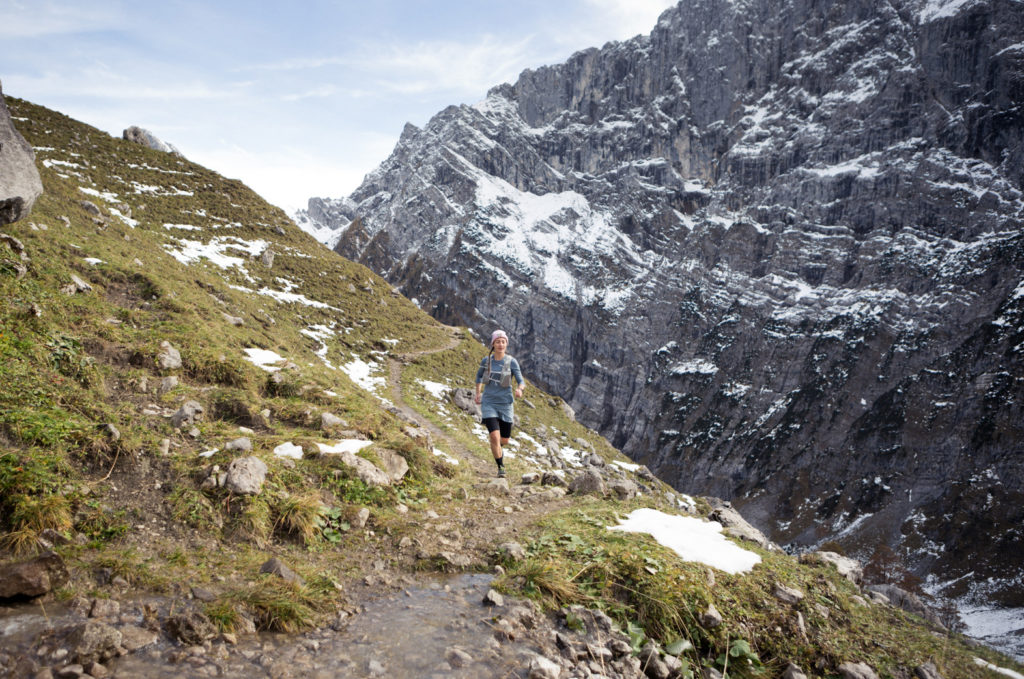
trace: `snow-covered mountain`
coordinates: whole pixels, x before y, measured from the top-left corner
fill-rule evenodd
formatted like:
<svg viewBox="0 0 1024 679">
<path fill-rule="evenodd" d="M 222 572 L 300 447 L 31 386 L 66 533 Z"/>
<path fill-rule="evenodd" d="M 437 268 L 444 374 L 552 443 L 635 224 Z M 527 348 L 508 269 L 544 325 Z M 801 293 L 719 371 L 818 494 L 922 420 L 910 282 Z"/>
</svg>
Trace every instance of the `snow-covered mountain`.
<svg viewBox="0 0 1024 679">
<path fill-rule="evenodd" d="M 1022 608 L 1024 450 L 1024 3 L 1019 0 L 686 0 L 664 13 L 650 35 L 578 53 L 563 64 L 524 72 L 515 84 L 497 86 L 477 105 L 448 107 L 421 129 L 408 125 L 391 156 L 345 201 L 310 199 L 309 228 L 334 229 L 338 252 L 372 266 L 441 320 L 468 324 L 483 332 L 504 326 L 528 375 L 567 400 L 579 417 L 679 489 L 728 497 L 778 540 L 799 546 L 837 540 L 865 559 L 882 543 L 898 546 L 916 572 L 958 582 L 948 593 L 979 592 L 985 600 Z"/>
</svg>

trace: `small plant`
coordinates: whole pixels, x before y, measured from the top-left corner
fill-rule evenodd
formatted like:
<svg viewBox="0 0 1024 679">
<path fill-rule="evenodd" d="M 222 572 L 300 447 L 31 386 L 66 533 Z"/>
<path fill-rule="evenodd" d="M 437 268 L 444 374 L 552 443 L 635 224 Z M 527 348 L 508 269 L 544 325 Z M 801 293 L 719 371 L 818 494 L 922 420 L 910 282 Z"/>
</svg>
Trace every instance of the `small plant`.
<svg viewBox="0 0 1024 679">
<path fill-rule="evenodd" d="M 324 540 L 331 544 L 339 544 L 343 538 L 343 534 L 349 531 L 351 527 L 348 521 L 344 520 L 343 513 L 341 509 L 337 507 L 324 507 L 318 519 L 319 528 Z"/>
<path fill-rule="evenodd" d="M 723 675 L 728 676 L 730 667 L 737 676 L 755 676 L 761 674 L 764 668 L 757 654 L 752 651 L 748 641 L 741 639 L 737 639 L 731 643 L 727 652 L 720 654 L 716 660 L 716 665 L 722 668 Z"/>
</svg>

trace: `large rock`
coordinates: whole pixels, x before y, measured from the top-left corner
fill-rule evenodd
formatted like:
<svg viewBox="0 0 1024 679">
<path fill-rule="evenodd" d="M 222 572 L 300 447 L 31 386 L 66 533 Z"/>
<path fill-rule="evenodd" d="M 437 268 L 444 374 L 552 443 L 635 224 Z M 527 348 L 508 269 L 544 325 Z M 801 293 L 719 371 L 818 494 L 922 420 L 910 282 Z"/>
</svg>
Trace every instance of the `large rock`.
<svg viewBox="0 0 1024 679">
<path fill-rule="evenodd" d="M 0 599 L 33 598 L 47 594 L 63 585 L 68 579 L 69 575 L 62 558 L 54 552 L 48 552 L 40 556 L 21 562 L 4 565 L 0 570 Z"/>
<path fill-rule="evenodd" d="M 25 218 L 30 212 L 36 200 L 43 192 L 41 180 L 35 164 L 35 157 L 33 149 L 14 126 L 2 92 L 2 84 L 0 84 L 0 225 L 12 223 Z"/>
<path fill-rule="evenodd" d="M 728 502 L 724 502 L 717 498 L 708 498 L 713 508 L 708 518 L 721 524 L 725 533 L 757 544 L 767 549 L 780 549 L 773 543 L 759 530 L 752 525 Z"/>
<path fill-rule="evenodd" d="M 154 150 L 169 153 L 179 154 L 178 150 L 173 146 L 163 141 L 147 129 L 141 128 L 137 126 L 130 126 L 123 131 L 123 138 L 128 141 L 142 145 Z"/>
<path fill-rule="evenodd" d="M 863 577 L 863 566 L 857 560 L 829 551 L 817 551 L 803 554 L 800 557 L 801 563 L 816 564 L 828 564 L 835 567 L 838 573 L 854 584 L 860 584 Z"/>
<path fill-rule="evenodd" d="M 93 662 L 101 662 L 116 656 L 122 644 L 122 633 L 117 629 L 105 623 L 94 620 L 89 620 L 72 631 L 67 641 L 71 649 L 69 658 L 78 663 L 84 665 Z"/>
<path fill-rule="evenodd" d="M 268 469 L 265 463 L 259 458 L 251 456 L 233 460 L 228 466 L 227 473 L 223 486 L 233 493 L 247 495 L 258 495 L 262 489 Z"/>
<path fill-rule="evenodd" d="M 407 461 L 399 454 L 387 449 L 377 448 L 374 452 L 381 464 L 380 468 L 368 460 L 349 451 L 343 451 L 339 453 L 330 453 L 330 455 L 335 456 L 344 464 L 352 469 L 358 478 L 368 485 L 375 486 L 388 486 L 401 480 L 409 470 Z"/>
</svg>

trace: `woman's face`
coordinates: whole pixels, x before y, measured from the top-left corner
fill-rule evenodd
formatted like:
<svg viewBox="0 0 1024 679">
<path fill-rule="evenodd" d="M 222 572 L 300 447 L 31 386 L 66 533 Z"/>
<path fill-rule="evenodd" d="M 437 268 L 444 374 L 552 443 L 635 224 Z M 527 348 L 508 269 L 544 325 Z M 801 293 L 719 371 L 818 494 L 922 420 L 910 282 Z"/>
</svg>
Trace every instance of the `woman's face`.
<svg viewBox="0 0 1024 679">
<path fill-rule="evenodd" d="M 493 348 L 496 352 L 502 353 L 506 350 L 508 341 L 505 337 L 499 337 L 494 340 L 492 344 Z"/>
</svg>

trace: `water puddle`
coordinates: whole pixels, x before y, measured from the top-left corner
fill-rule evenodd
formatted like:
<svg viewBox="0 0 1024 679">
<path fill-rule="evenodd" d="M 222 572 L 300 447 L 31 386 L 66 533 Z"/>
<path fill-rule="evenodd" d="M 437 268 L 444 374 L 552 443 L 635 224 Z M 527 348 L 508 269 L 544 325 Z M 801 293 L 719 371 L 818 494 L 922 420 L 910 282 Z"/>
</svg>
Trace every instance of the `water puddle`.
<svg viewBox="0 0 1024 679">
<path fill-rule="evenodd" d="M 436 678 L 521 677 L 521 653 L 528 650 L 524 644 L 496 640 L 490 621 L 499 611 L 482 604 L 493 576 L 468 573 L 434 581 L 365 603 L 364 610 L 338 629 L 323 628 L 299 635 L 263 634 L 240 637 L 236 646 L 217 641 L 210 649 L 188 648 L 172 643 L 162 636 L 159 642 L 107 663 L 112 679 L 144 677 L 148 679 L 176 679 L 184 677 L 303 679 L 398 677 Z M 33 653 L 46 636 L 62 638 L 62 629 L 81 624 L 83 619 L 67 611 L 26 605 L 0 615 L 0 643 L 7 652 Z M 45 662 L 59 668 L 60 663 Z"/>
</svg>

